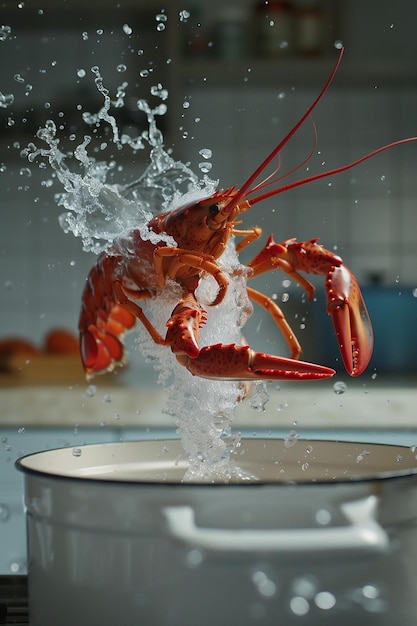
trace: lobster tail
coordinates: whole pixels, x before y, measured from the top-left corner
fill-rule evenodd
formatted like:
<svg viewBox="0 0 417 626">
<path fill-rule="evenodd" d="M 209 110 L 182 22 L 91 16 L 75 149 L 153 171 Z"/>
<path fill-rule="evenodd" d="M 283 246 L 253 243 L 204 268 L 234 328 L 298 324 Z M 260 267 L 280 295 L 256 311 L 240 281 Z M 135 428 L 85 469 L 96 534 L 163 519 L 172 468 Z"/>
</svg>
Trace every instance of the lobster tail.
<svg viewBox="0 0 417 626">
<path fill-rule="evenodd" d="M 117 364 L 123 365 L 124 359 L 124 347 L 121 340 L 126 331 L 134 327 L 136 317 L 117 301 L 113 288 L 115 276 L 120 265 L 121 257 L 117 255 L 109 255 L 103 252 L 89 273 L 82 297 L 82 306 L 79 320 L 80 346 L 80 353 L 87 380 L 97 374 L 112 371 Z"/>
</svg>

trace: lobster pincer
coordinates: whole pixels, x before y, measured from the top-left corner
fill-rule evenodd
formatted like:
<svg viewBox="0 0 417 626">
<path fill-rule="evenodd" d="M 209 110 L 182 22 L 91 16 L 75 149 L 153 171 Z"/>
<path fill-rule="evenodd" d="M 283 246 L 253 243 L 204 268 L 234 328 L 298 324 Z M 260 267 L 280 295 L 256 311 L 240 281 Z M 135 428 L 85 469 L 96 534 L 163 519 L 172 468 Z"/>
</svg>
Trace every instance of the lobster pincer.
<svg viewBox="0 0 417 626">
<path fill-rule="evenodd" d="M 373 353 L 373 333 L 371 321 L 359 286 L 352 272 L 344 265 L 332 268 L 328 275 L 325 285 L 327 297 L 327 312 L 331 315 L 343 362 L 346 369 L 351 376 L 359 376 L 367 366 Z"/>
<path fill-rule="evenodd" d="M 333 369 L 295 359 L 272 355 L 261 352 L 256 352 L 247 345 L 225 344 L 220 343 L 198 348 L 198 330 L 206 322 L 205 311 L 199 306 L 194 297 L 188 294 L 175 308 L 167 324 L 168 329 L 165 339 L 165 343 L 170 346 L 180 364 L 184 366 L 193 374 L 204 378 L 224 380 L 248 380 L 252 379 L 277 380 L 312 380 L 331 377 L 336 373 Z"/>
<path fill-rule="evenodd" d="M 254 276 L 278 268 L 304 288 L 310 301 L 314 298 L 315 288 L 300 272 L 326 276 L 325 289 L 327 304 L 327 312 L 331 316 L 342 359 L 347 372 L 354 377 L 360 375 L 368 365 L 373 352 L 373 334 L 371 321 L 356 278 L 344 264 L 342 258 L 319 244 L 317 239 L 301 242 L 291 239 L 277 244 L 270 235 L 264 247 L 248 265 L 252 268 Z M 290 327 L 286 330 L 281 324 L 281 329 L 290 347 L 294 346 L 294 334 Z"/>
</svg>

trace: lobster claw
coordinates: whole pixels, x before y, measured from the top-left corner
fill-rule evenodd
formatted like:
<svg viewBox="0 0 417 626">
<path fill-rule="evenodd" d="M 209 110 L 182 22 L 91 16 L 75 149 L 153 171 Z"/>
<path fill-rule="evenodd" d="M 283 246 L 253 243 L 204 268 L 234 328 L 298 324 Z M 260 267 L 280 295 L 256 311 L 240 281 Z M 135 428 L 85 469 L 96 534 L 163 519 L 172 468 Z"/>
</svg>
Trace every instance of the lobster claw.
<svg viewBox="0 0 417 626">
<path fill-rule="evenodd" d="M 367 367 L 372 355 L 374 343 L 372 325 L 363 297 L 356 279 L 350 270 L 344 265 L 332 268 L 327 277 L 326 283 L 327 305 L 327 312 L 331 315 L 343 362 L 348 373 L 354 377 L 359 376 Z"/>
<path fill-rule="evenodd" d="M 247 380 L 315 380 L 328 378 L 334 375 L 335 370 L 327 367 L 294 359 L 256 352 L 247 345 L 226 344 L 217 344 L 203 347 L 196 358 L 184 359 L 183 363 L 192 374 L 205 378 L 223 380 L 234 380 L 238 381 Z"/>
</svg>

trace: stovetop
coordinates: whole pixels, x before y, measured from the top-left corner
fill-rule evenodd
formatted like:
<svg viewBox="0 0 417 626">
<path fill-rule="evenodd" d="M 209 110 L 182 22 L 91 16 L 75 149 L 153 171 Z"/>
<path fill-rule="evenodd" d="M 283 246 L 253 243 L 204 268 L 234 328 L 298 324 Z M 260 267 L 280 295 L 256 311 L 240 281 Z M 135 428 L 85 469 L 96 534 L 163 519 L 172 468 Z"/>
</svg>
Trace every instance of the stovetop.
<svg viewBox="0 0 417 626">
<path fill-rule="evenodd" d="M 0 575 L 0 625 L 26 626 L 29 625 L 28 600 L 27 587 L 27 577 L 22 575 L 17 576 L 5 575 Z"/>
</svg>

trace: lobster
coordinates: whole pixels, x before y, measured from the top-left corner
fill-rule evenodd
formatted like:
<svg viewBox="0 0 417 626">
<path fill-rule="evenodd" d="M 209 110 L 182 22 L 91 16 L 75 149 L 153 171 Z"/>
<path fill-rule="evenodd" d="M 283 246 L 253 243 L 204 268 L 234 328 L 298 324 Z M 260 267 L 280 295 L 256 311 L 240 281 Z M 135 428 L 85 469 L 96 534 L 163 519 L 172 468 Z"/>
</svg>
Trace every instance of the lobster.
<svg viewBox="0 0 417 626">
<path fill-rule="evenodd" d="M 343 53 L 343 48 L 330 75 L 316 99 L 291 130 L 241 186 L 215 192 L 211 196 L 156 215 L 148 223 L 149 230 L 162 237 L 159 242 L 142 237 L 138 228 L 130 232 L 122 243 L 114 243 L 110 249 L 101 253 L 89 274 L 83 293 L 79 323 L 81 356 L 87 380 L 98 373 L 110 371 L 125 362 L 123 336 L 139 320 L 157 344 L 170 347 L 178 362 L 196 376 L 229 380 L 320 379 L 334 376 L 334 369 L 300 360 L 301 347 L 278 305 L 270 298 L 247 285 L 247 296 L 268 312 L 283 334 L 291 354 L 291 358 L 256 352 L 249 345 L 221 344 L 198 347 L 199 330 L 207 319 L 207 312 L 198 301 L 195 293 L 201 277 L 211 275 L 217 286 L 217 292 L 209 306 L 219 305 L 223 300 L 228 288 L 228 279 L 218 262 L 231 236 L 242 237 L 236 248 L 237 253 L 262 235 L 260 227 L 240 231 L 237 218 L 258 202 L 293 188 L 346 170 L 390 147 L 417 139 L 412 137 L 383 146 L 348 164 L 266 190 L 280 179 L 273 179 L 274 173 L 261 183 L 255 183 L 309 116 L 323 97 L 337 72 Z M 314 286 L 300 272 L 324 275 L 328 312 L 332 319 L 344 366 L 351 376 L 358 376 L 367 368 L 373 352 L 373 334 L 371 321 L 357 281 L 340 257 L 319 244 L 317 239 L 301 242 L 291 239 L 276 244 L 271 234 L 262 250 L 248 263 L 249 278 L 278 268 L 305 289 L 310 300 L 314 297 Z M 164 337 L 159 333 L 138 302 L 163 294 L 168 279 L 178 284 L 182 295 L 166 324 L 167 330 Z"/>
</svg>

